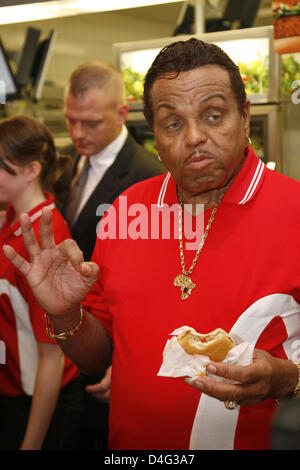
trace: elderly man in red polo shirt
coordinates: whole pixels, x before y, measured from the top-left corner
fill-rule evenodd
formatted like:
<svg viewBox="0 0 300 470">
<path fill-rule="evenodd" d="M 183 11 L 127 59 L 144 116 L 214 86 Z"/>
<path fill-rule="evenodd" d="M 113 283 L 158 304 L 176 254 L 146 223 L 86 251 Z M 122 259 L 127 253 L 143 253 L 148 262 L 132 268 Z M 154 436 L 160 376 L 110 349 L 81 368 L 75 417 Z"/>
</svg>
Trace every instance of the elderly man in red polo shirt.
<svg viewBox="0 0 300 470">
<path fill-rule="evenodd" d="M 171 44 L 161 51 L 149 70 L 145 80 L 144 113 L 154 133 L 159 154 L 169 172 L 131 187 L 110 208 L 101 223 L 92 261 L 86 264 L 75 242 L 69 240 L 55 247 L 51 229 L 51 215 L 45 210 L 41 225 L 41 246 L 36 242 L 26 216 L 22 217 L 23 236 L 32 257 L 28 264 L 7 246 L 4 253 L 26 276 L 37 298 L 53 323 L 54 332 L 64 350 L 85 373 L 99 373 L 112 361 L 110 412 L 110 449 L 266 449 L 270 447 L 270 425 L 278 399 L 298 393 L 299 365 L 293 362 L 294 346 L 300 338 L 300 249 L 300 183 L 269 170 L 255 155 L 249 143 L 250 107 L 238 69 L 228 56 L 215 45 L 192 39 Z M 255 346 L 252 363 L 247 366 L 211 362 L 206 369 L 210 374 L 228 379 L 220 382 L 212 376 L 202 376 L 188 384 L 183 378 L 157 377 L 166 340 L 171 331 L 186 324 L 205 334 L 219 327 Z M 204 209 L 204 233 L 196 249 L 188 249 L 184 226 L 185 214 L 189 209 L 195 218 L 200 204 Z M 154 208 L 167 212 L 174 231 L 167 236 L 160 230 L 158 236 L 152 236 L 148 225 L 148 235 L 137 226 L 146 218 L 149 223 Z M 123 205 L 126 197 L 128 233 L 124 234 L 123 218 L 119 210 Z M 178 207 L 178 212 L 169 210 L 175 203 Z"/>
</svg>

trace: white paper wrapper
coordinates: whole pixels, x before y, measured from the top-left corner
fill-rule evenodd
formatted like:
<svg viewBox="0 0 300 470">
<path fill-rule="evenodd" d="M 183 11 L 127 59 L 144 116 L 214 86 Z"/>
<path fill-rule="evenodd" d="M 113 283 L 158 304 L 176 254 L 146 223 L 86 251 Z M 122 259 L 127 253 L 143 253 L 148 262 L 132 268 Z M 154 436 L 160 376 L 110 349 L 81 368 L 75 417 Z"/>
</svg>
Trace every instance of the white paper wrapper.
<svg viewBox="0 0 300 470">
<path fill-rule="evenodd" d="M 163 361 L 157 376 L 174 377 L 188 377 L 194 380 L 198 377 L 206 373 L 206 365 L 212 360 L 207 356 L 195 354 L 187 354 L 177 341 L 177 336 L 183 332 L 189 330 L 193 333 L 197 333 L 194 329 L 188 326 L 184 326 L 175 330 L 170 334 L 172 338 L 167 340 L 163 353 Z M 230 350 L 223 362 L 231 364 L 243 365 L 244 366 L 249 365 L 252 361 L 254 346 L 246 342 L 242 342 Z M 224 380 L 215 376 L 213 376 L 217 380 Z M 232 339 L 236 341 L 236 337 Z"/>
</svg>

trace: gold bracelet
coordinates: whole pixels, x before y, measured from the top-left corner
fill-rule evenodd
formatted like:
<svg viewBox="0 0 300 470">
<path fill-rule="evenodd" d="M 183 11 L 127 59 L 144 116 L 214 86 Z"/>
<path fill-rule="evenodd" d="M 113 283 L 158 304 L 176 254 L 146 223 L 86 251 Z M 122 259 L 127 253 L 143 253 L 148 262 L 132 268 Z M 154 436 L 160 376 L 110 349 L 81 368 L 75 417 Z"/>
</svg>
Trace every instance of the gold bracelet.
<svg viewBox="0 0 300 470">
<path fill-rule="evenodd" d="M 57 334 L 55 334 L 51 332 L 51 326 L 50 321 L 46 312 L 45 313 L 46 331 L 49 338 L 49 339 L 62 340 L 66 340 L 71 336 L 75 335 L 81 328 L 84 321 L 84 315 L 82 305 L 80 305 L 80 319 L 77 325 L 72 330 L 64 332 Z"/>
<path fill-rule="evenodd" d="M 292 397 L 296 399 L 299 399 L 300 397 L 300 364 L 299 362 L 291 361 L 297 366 L 298 372 L 298 381 L 293 391 Z"/>
</svg>

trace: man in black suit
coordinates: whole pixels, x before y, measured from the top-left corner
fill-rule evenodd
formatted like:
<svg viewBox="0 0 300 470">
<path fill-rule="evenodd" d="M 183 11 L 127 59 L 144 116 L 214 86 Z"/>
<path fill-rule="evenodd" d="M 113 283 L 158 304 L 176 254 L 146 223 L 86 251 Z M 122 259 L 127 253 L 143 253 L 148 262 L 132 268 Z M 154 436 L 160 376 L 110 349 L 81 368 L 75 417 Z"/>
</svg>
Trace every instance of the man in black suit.
<svg viewBox="0 0 300 470">
<path fill-rule="evenodd" d="M 81 65 L 72 74 L 66 86 L 64 101 L 64 114 L 69 134 L 74 144 L 73 148 L 64 149 L 64 153 L 75 153 L 75 164 L 73 184 L 68 201 L 63 210 L 71 231 L 72 237 L 80 247 L 86 261 L 90 260 L 96 240 L 96 228 L 101 218 L 97 213 L 97 208 L 102 204 L 110 204 L 127 188 L 137 182 L 162 173 L 166 170 L 155 155 L 147 151 L 131 137 L 125 125 L 128 111 L 125 94 L 125 89 L 121 74 L 116 68 L 107 63 L 92 61 Z M 95 377 L 90 381 L 84 380 L 85 385 L 92 382 L 86 389 L 89 393 L 87 397 L 88 407 L 81 442 L 82 448 L 106 448 L 108 405 L 101 404 L 98 400 L 107 400 L 110 383 L 110 368 L 99 383 L 100 377 Z"/>
<path fill-rule="evenodd" d="M 132 138 L 128 132 L 125 125 L 128 111 L 122 77 L 119 71 L 109 64 L 93 61 L 81 65 L 72 74 L 65 90 L 64 110 L 68 131 L 76 149 L 77 155 L 74 179 L 79 180 L 81 170 L 84 165 L 83 160 L 88 161 L 89 165 L 87 179 L 80 197 L 75 203 L 77 210 L 74 215 L 74 207 L 70 208 L 72 201 L 68 203 L 64 211 L 67 220 L 73 237 L 83 252 L 85 260 L 90 260 L 96 239 L 96 228 L 100 218 L 96 213 L 99 205 L 105 203 L 110 204 L 127 188 L 137 182 L 162 173 L 166 171 L 155 155 L 147 151 Z"/>
</svg>

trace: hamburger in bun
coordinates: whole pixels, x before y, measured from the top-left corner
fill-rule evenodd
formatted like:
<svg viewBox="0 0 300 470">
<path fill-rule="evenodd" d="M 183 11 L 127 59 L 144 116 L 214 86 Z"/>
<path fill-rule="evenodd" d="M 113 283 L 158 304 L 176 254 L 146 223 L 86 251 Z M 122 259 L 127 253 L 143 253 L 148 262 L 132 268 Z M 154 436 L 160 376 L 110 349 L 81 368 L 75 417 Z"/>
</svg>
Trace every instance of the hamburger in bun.
<svg viewBox="0 0 300 470">
<path fill-rule="evenodd" d="M 193 331 L 187 330 L 179 334 L 177 338 L 177 341 L 184 350 L 189 354 L 196 354 L 208 356 L 212 361 L 220 362 L 224 360 L 230 349 L 236 346 L 235 342 L 232 339 L 223 329 L 219 328 L 207 334 L 203 334 Z"/>
<path fill-rule="evenodd" d="M 300 52 L 300 0 L 284 0 L 282 1 L 273 1 L 272 6 L 273 4 L 274 41 L 275 51 L 280 54 Z"/>
</svg>

